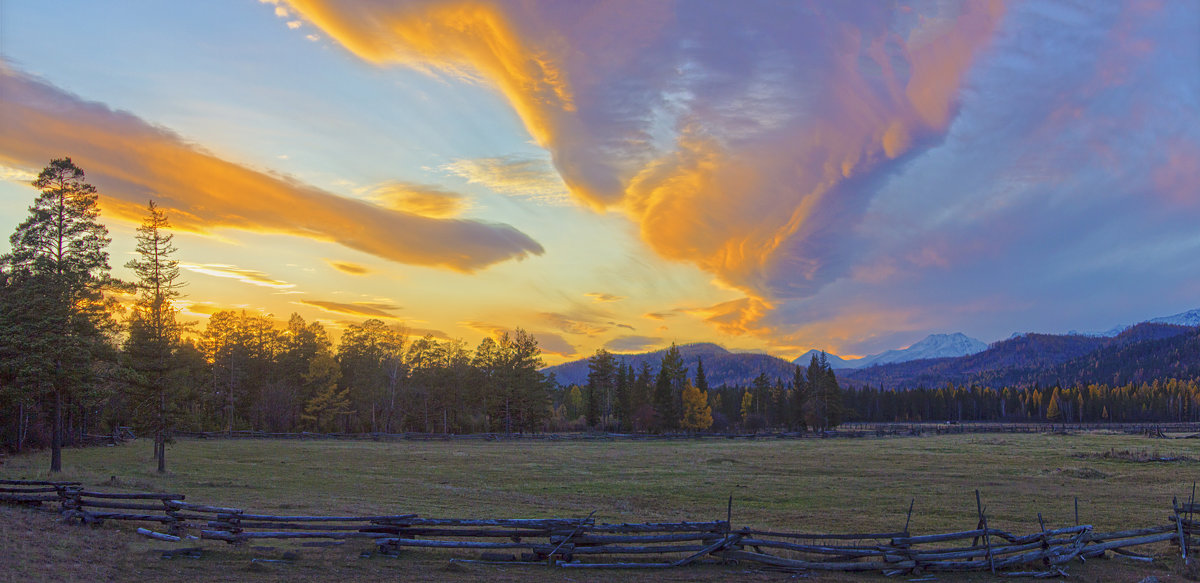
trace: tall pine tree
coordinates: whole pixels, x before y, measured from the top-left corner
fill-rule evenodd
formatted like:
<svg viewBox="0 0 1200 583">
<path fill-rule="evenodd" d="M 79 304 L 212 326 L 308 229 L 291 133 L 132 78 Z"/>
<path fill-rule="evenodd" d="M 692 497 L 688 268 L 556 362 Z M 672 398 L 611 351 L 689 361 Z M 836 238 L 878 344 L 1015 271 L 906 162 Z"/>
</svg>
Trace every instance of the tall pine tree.
<svg viewBox="0 0 1200 583">
<path fill-rule="evenodd" d="M 61 450 L 63 443 L 63 411 L 65 403 L 82 394 L 97 355 L 110 347 L 109 337 L 104 333 L 111 327 L 103 288 L 110 283 L 107 247 L 110 241 L 106 228 L 100 223 L 96 188 L 84 181 L 85 173 L 68 158 L 53 159 L 31 184 L 41 192 L 29 210 L 30 216 L 19 225 L 10 239 L 12 251 L 0 259 L 13 293 L 7 296 L 12 303 L 5 309 L 6 331 L 18 335 L 22 354 L 19 377 L 50 402 L 53 411 L 51 449 L 51 472 L 61 471 Z"/>
<path fill-rule="evenodd" d="M 179 345 L 182 330 L 173 301 L 181 296 L 180 289 L 185 285 L 180 279 L 179 262 L 172 257 L 176 251 L 166 214 L 150 200 L 145 219 L 137 231 L 136 248 L 139 258 L 125 264 L 136 276 L 137 299 L 133 307 L 125 349 L 134 373 L 134 398 L 139 402 L 143 424 L 153 431 L 158 473 L 165 473 L 165 446 L 169 433 L 174 426 L 177 408 L 173 398 L 175 387 L 171 373 L 176 349 Z"/>
</svg>

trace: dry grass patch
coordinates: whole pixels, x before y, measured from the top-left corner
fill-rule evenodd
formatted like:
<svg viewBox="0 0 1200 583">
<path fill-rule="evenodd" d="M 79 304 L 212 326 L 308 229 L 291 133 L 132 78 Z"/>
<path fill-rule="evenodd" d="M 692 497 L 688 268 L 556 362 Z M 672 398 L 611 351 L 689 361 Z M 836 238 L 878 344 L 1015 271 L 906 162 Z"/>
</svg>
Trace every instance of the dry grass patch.
<svg viewBox="0 0 1200 583">
<path fill-rule="evenodd" d="M 1147 437 L 1079 434 L 1073 435 L 950 436 L 848 440 L 536 442 L 396 442 L 182 440 L 168 449 L 169 474 L 155 475 L 150 442 L 65 452 L 63 478 L 110 490 L 181 492 L 193 502 L 288 514 L 389 514 L 414 512 L 424 516 L 509 518 L 582 517 L 595 510 L 600 522 L 724 520 L 727 496 L 734 495 L 733 525 L 794 531 L 867 532 L 902 529 L 910 500 L 916 500 L 910 531 L 919 534 L 971 529 L 976 523 L 974 489 L 980 489 L 991 526 L 1019 534 L 1037 531 L 1039 511 L 1050 527 L 1074 524 L 1074 498 L 1079 497 L 1080 520 L 1103 531 L 1164 524 L 1174 495 L 1186 496 L 1195 477 L 1187 464 L 1132 464 L 1103 452 L 1144 449 Z M 278 543 L 272 550 L 237 549 L 205 541 L 206 558 L 163 561 L 147 553 L 168 543 L 144 543 L 135 535 L 123 532 L 105 535 L 106 544 L 127 544 L 137 561 L 106 563 L 125 580 L 169 579 L 174 568 L 208 580 L 358 580 L 403 577 L 436 580 L 575 580 L 721 580 L 731 575 L 784 581 L 788 576 L 727 568 L 641 573 L 565 573 L 531 567 L 509 568 L 463 566 L 447 571 L 447 558 L 470 554 L 413 553 L 400 559 L 359 557 L 369 542 L 317 549 Z M 1120 573 L 1122 577 L 1083 580 L 1140 580 L 1123 576 L 1144 573 L 1165 576 L 1159 567 L 1091 560 L 1088 566 L 1072 565 L 1071 572 Z M 46 479 L 45 454 L 8 458 L 0 473 L 5 478 Z M 91 529 L 59 526 L 52 538 L 70 542 Z M 253 558 L 279 559 L 285 551 L 299 552 L 299 560 L 282 563 L 251 562 Z M 821 581 L 859 580 L 863 577 L 819 575 Z M 121 556 L 125 551 L 111 547 L 94 560 Z M 1191 442 L 1180 447 L 1179 455 L 1200 455 Z M 943 577 L 938 580 L 971 581 L 973 576 Z M 1172 553 L 1165 545 L 1153 552 Z"/>
</svg>

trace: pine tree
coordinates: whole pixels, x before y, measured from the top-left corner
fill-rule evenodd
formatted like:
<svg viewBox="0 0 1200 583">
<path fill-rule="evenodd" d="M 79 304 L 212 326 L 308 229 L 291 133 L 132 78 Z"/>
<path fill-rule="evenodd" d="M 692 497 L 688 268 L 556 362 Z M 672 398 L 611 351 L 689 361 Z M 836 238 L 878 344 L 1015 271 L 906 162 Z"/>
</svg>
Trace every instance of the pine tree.
<svg viewBox="0 0 1200 583">
<path fill-rule="evenodd" d="M 599 428 L 611 418 L 613 396 L 615 387 L 617 363 L 614 356 L 605 349 L 601 348 L 588 360 L 589 371 L 587 385 L 586 413 L 589 426 Z"/>
<path fill-rule="evenodd" d="M 30 216 L 19 225 L 10 239 L 12 251 L 0 259 L 10 285 L 18 288 L 10 297 L 14 302 L 5 311 L 12 333 L 18 334 L 22 356 L 19 376 L 53 402 L 51 472 L 61 471 L 64 401 L 81 395 L 96 355 L 110 347 L 109 339 L 105 332 L 112 329 L 103 288 L 110 284 L 107 246 L 110 241 L 106 228 L 100 222 L 96 187 L 84 182 L 85 173 L 68 158 L 53 159 L 31 184 L 42 192 L 30 208 Z"/>
<path fill-rule="evenodd" d="M 793 428 L 806 432 L 807 430 L 807 416 L 810 404 L 811 388 L 805 377 L 804 369 L 798 365 L 795 364 L 791 395 L 791 420 Z"/>
<path fill-rule="evenodd" d="M 702 358 L 698 357 L 697 360 L 697 367 L 695 377 L 695 387 L 703 393 L 707 394 L 710 389 L 706 376 L 706 375 L 703 365 Z"/>
<path fill-rule="evenodd" d="M 337 431 L 337 421 L 350 413 L 348 389 L 338 389 L 338 381 L 341 375 L 340 366 L 329 351 L 319 353 L 311 360 L 309 369 L 305 376 L 305 382 L 316 387 L 316 394 L 306 403 L 302 417 L 314 430 L 326 432 Z"/>
<path fill-rule="evenodd" d="M 658 428 L 670 430 L 679 428 L 682 417 L 682 393 L 687 371 L 683 363 L 683 359 L 676 345 L 673 345 L 664 353 L 656 380 L 653 398 L 653 403 L 656 415 L 656 424 Z"/>
<path fill-rule="evenodd" d="M 173 235 L 166 232 L 169 224 L 166 214 L 150 201 L 146 217 L 136 236 L 136 249 L 141 258 L 125 264 L 138 276 L 135 285 L 138 293 L 130 321 L 129 334 L 125 348 L 135 375 L 135 384 L 139 389 L 134 396 L 150 407 L 146 425 L 153 430 L 158 473 L 165 473 L 165 446 L 168 434 L 175 422 L 170 370 L 182 329 L 177 319 L 173 301 L 181 296 L 180 289 L 185 285 L 180 280 L 179 262 L 171 257 L 177 250 L 173 244 Z"/>
<path fill-rule="evenodd" d="M 631 365 L 618 363 L 617 367 L 616 390 L 616 408 L 617 424 L 620 431 L 628 431 L 632 429 L 634 410 L 634 390 L 635 374 Z"/>
</svg>

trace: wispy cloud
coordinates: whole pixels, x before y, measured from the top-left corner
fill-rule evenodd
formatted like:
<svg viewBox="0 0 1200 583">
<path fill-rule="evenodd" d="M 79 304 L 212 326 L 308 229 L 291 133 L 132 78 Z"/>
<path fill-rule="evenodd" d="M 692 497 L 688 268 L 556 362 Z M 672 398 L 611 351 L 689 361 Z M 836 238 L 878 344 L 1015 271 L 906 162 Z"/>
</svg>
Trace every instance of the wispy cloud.
<svg viewBox="0 0 1200 583">
<path fill-rule="evenodd" d="M 281 291 L 291 290 L 295 284 L 275 279 L 260 271 L 240 268 L 232 265 L 222 264 L 197 264 L 181 262 L 180 267 L 192 272 L 222 278 L 233 279 L 248 284 L 261 287 L 265 287 Z"/>
<path fill-rule="evenodd" d="M 318 308 L 331 313 L 374 318 L 399 318 L 393 312 L 402 309 L 398 306 L 384 303 L 370 302 L 354 302 L 350 303 L 315 300 L 300 300 L 295 303 Z"/>
<path fill-rule="evenodd" d="M 591 292 L 593 293 L 586 293 L 585 296 L 593 298 L 597 302 L 605 303 L 612 302 L 617 302 L 626 299 L 625 297 L 607 293 Z"/>
<path fill-rule="evenodd" d="M 370 268 L 359 264 L 339 261 L 326 260 L 330 266 L 339 271 L 352 275 L 366 275 L 372 272 Z"/>
<path fill-rule="evenodd" d="M 397 211 L 435 218 L 449 218 L 461 214 L 468 206 L 464 196 L 436 186 L 393 181 L 368 189 L 366 196 L 374 202 Z"/>
<path fill-rule="evenodd" d="M 663 344 L 664 339 L 659 337 L 654 337 L 634 335 L 627 335 L 617 337 L 607 342 L 604 346 L 605 349 L 614 352 L 638 352 L 657 347 Z"/>
<path fill-rule="evenodd" d="M 501 157 L 470 159 L 459 159 L 442 166 L 442 170 L 466 179 L 470 183 L 481 185 L 495 192 L 551 205 L 569 204 L 570 198 L 565 185 L 548 161 L 507 156 Z"/>
<path fill-rule="evenodd" d="M 609 328 L 606 326 L 586 319 L 559 313 L 547 312 L 538 313 L 539 320 L 543 323 L 556 329 L 566 333 L 592 336 L 606 332 Z"/>
<path fill-rule="evenodd" d="M 643 317 L 651 320 L 660 321 L 673 317 L 678 315 L 678 313 L 673 311 L 667 311 L 663 312 L 652 312 L 644 314 Z"/>
<path fill-rule="evenodd" d="M 223 308 L 215 304 L 202 302 L 198 303 L 192 302 L 194 303 L 188 303 L 183 309 L 192 314 L 201 315 L 210 315 L 215 313 Z"/>
<path fill-rule="evenodd" d="M 169 131 L 124 112 L 82 99 L 0 64 L 0 92 L 4 92 L 5 123 L 0 124 L 0 165 L 28 169 L 39 168 L 47 162 L 46 152 L 69 152 L 101 191 L 106 212 L 140 223 L 146 199 L 155 198 L 168 211 L 175 228 L 203 233 L 225 228 L 292 235 L 331 242 L 396 262 L 473 272 L 499 262 L 542 254 L 544 250 L 537 242 L 509 225 L 461 219 L 437 219 L 399 211 L 340 196 L 291 179 L 253 170 L 207 153 Z"/>
</svg>

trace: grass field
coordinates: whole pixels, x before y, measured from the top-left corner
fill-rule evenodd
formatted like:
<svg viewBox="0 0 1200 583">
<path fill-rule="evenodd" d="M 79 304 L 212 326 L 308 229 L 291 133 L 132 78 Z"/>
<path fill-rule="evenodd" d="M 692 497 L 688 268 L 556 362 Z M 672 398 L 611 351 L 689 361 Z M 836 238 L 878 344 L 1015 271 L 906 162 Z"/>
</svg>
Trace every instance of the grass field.
<svg viewBox="0 0 1200 583">
<path fill-rule="evenodd" d="M 1125 459 L 1121 452 L 1200 458 L 1200 445 L 1192 440 L 1154 440 L 1137 436 L 1090 434 L 1082 435 L 987 435 L 849 440 L 491 442 L 185 441 L 168 448 L 168 475 L 155 475 L 148 440 L 118 447 L 65 451 L 63 478 L 110 490 L 168 491 L 186 494 L 189 501 L 278 514 L 372 514 L 413 512 L 430 517 L 582 517 L 595 510 L 597 522 L 724 520 L 727 497 L 733 495 L 733 525 L 810 532 L 862 532 L 902 530 L 910 500 L 916 499 L 910 531 L 922 534 L 974 528 L 976 522 L 974 489 L 980 490 L 991 526 L 1022 534 L 1037 531 L 1039 511 L 1050 527 L 1074 524 L 1075 496 L 1079 499 L 1079 520 L 1101 531 L 1166 524 L 1172 496 L 1187 497 L 1200 473 L 1200 461 L 1142 463 Z M 26 545 L 70 563 L 73 547 L 92 553 L 106 545 L 125 544 L 126 552 L 105 552 L 89 561 L 121 574 L 120 580 L 212 579 L 366 580 L 406 573 L 434 580 L 720 580 L 737 573 L 747 580 L 785 580 L 789 575 L 706 568 L 640 574 L 557 572 L 531 567 L 447 567 L 446 557 L 470 554 L 413 553 L 410 557 L 359 559 L 358 553 L 373 546 L 365 542 L 329 549 L 303 549 L 296 564 L 252 562 L 291 549 L 286 542 L 259 550 L 204 543 L 212 552 L 203 559 L 160 561 L 153 550 L 171 547 L 110 528 L 52 527 L 22 530 L 24 524 L 46 518 L 11 509 L 4 512 L 0 532 Z M 1070 568 L 1086 580 L 1123 581 L 1143 573 L 1178 579 L 1164 544 L 1163 560 L 1148 566 L 1096 560 Z M 46 479 L 46 454 L 9 458 L 0 469 L 4 478 Z M 818 575 L 817 580 L 859 580 L 845 575 Z M 33 572 L 17 580 L 61 578 Z M 942 580 L 968 581 L 982 576 L 938 576 Z M 54 544 L 37 543 L 43 532 Z M 102 543 L 77 543 L 94 536 Z"/>
</svg>

